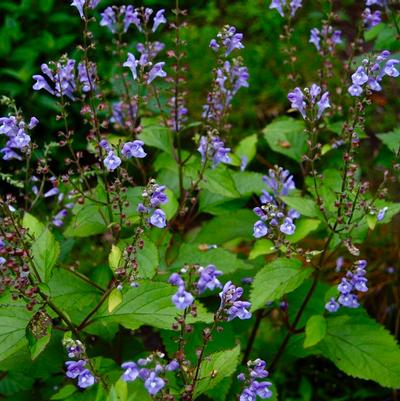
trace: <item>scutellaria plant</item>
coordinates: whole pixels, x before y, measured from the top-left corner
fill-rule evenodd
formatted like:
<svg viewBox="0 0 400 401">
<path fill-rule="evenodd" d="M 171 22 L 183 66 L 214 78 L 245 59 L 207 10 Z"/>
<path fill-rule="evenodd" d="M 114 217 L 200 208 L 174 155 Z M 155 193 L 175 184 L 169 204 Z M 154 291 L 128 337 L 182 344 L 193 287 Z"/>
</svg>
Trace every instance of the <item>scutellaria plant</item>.
<svg viewBox="0 0 400 401">
<path fill-rule="evenodd" d="M 371 237 L 394 219 L 400 208 L 388 191 L 399 183 L 400 129 L 378 136 L 390 153 L 391 163 L 376 172 L 380 179 L 369 181 L 360 155 L 376 95 L 397 86 L 400 57 L 386 49 L 375 51 L 365 47 L 361 38 L 380 24 L 399 26 L 396 6 L 389 1 L 367 1 L 360 16 L 355 40 L 341 32 L 342 23 L 328 0 L 322 10 L 327 13 L 319 26 L 311 26 L 303 43 L 313 51 L 318 62 L 310 82 L 299 74 L 293 35 L 302 12 L 302 1 L 271 1 L 270 12 L 283 19 L 282 50 L 287 57 L 281 73 L 287 75 L 287 116 L 276 118 L 259 134 L 238 138 L 232 134 L 231 114 L 252 81 L 245 60 L 246 37 L 238 28 L 226 24 L 209 42 L 207 51 L 215 55 L 215 64 L 208 69 L 210 87 L 203 93 L 189 93 L 187 47 L 196 45 L 185 40 L 190 11 L 181 9 L 178 1 L 172 10 L 136 6 L 131 4 L 103 7 L 100 0 L 73 0 L 71 9 L 82 22 L 82 40 L 74 53 L 42 64 L 33 78 L 32 90 L 45 94 L 60 127 L 52 142 L 43 143 L 38 133 L 44 122 L 17 107 L 14 100 L 3 96 L 1 103 L 8 111 L 0 119 L 2 178 L 7 184 L 1 196 L 0 259 L 3 328 L 0 332 L 1 370 L 13 372 L 10 361 L 22 359 L 33 369 L 54 355 L 41 384 L 42 399 L 127 400 L 239 400 L 278 399 L 286 369 L 282 362 L 321 354 L 348 375 L 395 389 L 400 387 L 400 350 L 393 336 L 368 314 L 369 294 L 380 285 L 379 269 L 393 261 L 373 253 Z M 202 109 L 190 110 L 188 97 L 203 96 Z M 101 53 L 113 59 L 112 70 L 102 67 Z M 71 124 L 70 114 L 79 111 L 81 126 Z M 104 29 L 101 41 L 92 32 L 94 26 Z M 273 152 L 281 155 L 279 164 L 269 161 Z"/>
</svg>

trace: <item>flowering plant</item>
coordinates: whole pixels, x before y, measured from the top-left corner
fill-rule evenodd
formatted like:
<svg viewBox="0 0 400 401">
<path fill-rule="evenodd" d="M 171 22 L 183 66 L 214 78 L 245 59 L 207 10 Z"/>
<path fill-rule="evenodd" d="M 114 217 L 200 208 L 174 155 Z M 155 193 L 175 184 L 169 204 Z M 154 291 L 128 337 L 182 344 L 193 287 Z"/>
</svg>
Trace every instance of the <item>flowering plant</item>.
<svg viewBox="0 0 400 401">
<path fill-rule="evenodd" d="M 71 10 L 82 23 L 82 40 L 75 53 L 41 65 L 32 77 L 32 90 L 45 97 L 54 112 L 59 131 L 51 142 L 43 141 L 38 132 L 47 122 L 18 107 L 14 99 L 3 96 L 4 116 L 0 118 L 1 178 L 6 184 L 0 195 L 0 290 L 1 294 L 0 369 L 8 374 L 3 388 L 13 388 L 25 369 L 30 383 L 21 382 L 22 390 L 40 387 L 38 399 L 87 400 L 239 400 L 278 399 L 288 370 L 282 362 L 324 357 L 349 376 L 372 381 L 385 388 L 400 388 L 400 349 L 393 336 L 372 318 L 379 318 L 369 306 L 370 289 L 386 286 L 378 274 L 383 265 L 387 276 L 394 273 L 390 258 L 381 258 L 370 251 L 377 238 L 400 211 L 400 205 L 389 193 L 399 183 L 400 129 L 378 135 L 391 162 L 375 171 L 379 182 L 371 181 L 360 155 L 377 95 L 391 91 L 400 75 L 399 56 L 386 49 L 365 50 L 361 39 L 382 24 L 399 29 L 395 6 L 389 1 L 366 1 L 355 38 L 345 37 L 331 1 L 322 24 L 311 27 L 304 43 L 315 53 L 316 67 L 310 80 L 297 71 L 296 46 L 293 38 L 302 10 L 302 1 L 272 0 L 269 11 L 282 21 L 282 52 L 288 57 L 281 71 L 286 76 L 287 116 L 271 120 L 261 133 L 236 138 L 231 120 L 239 97 L 245 96 L 252 78 L 245 61 L 246 36 L 238 28 L 225 24 L 209 42 L 208 50 L 215 58 L 201 110 L 191 110 L 187 50 L 192 44 L 185 39 L 189 12 L 180 8 L 178 0 L 172 10 L 126 5 L 102 7 L 101 0 L 73 0 Z M 101 64 L 102 51 L 114 62 L 111 71 Z M 344 52 L 344 41 L 349 41 L 350 54 Z M 79 114 L 79 126 L 74 124 L 73 113 Z M 102 29 L 100 40 L 92 31 Z"/>
</svg>

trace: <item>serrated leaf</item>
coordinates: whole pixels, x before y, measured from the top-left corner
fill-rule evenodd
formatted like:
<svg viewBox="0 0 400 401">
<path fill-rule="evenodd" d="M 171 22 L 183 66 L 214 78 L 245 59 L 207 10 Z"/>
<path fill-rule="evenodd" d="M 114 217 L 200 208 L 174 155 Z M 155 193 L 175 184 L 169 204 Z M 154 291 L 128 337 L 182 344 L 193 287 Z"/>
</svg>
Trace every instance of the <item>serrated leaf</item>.
<svg viewBox="0 0 400 401">
<path fill-rule="evenodd" d="M 111 292 L 108 298 L 108 311 L 111 313 L 117 306 L 121 304 L 123 299 L 122 294 L 120 290 L 116 288 L 114 288 Z"/>
<path fill-rule="evenodd" d="M 296 220 L 295 223 L 296 229 L 293 235 L 288 236 L 287 238 L 291 243 L 295 243 L 306 237 L 307 235 L 313 231 L 317 230 L 320 224 L 321 224 L 320 220 L 312 219 L 307 219 L 301 218 L 300 220 Z"/>
<path fill-rule="evenodd" d="M 256 240 L 252 249 L 250 252 L 249 256 L 249 260 L 255 259 L 259 256 L 263 255 L 267 255 L 273 253 L 277 251 L 272 241 L 265 239 L 258 239 L 260 240 Z"/>
<path fill-rule="evenodd" d="M 304 348 L 308 348 L 318 343 L 325 337 L 326 333 L 326 326 L 327 328 L 326 319 L 321 315 L 314 315 L 309 318 L 306 324 L 305 333 Z"/>
<path fill-rule="evenodd" d="M 263 133 L 265 138 L 272 150 L 287 156 L 298 162 L 300 162 L 306 151 L 306 136 L 304 130 L 305 126 L 303 121 L 294 119 L 289 117 L 283 117 L 275 120 L 264 128 Z"/>
<path fill-rule="evenodd" d="M 292 259 L 279 258 L 265 266 L 257 273 L 254 279 L 250 296 L 253 311 L 258 309 L 264 307 L 267 302 L 273 301 L 294 290 L 301 285 L 304 280 L 310 275 L 312 270 L 309 268 L 302 268 L 302 264 L 300 261 Z"/>
<path fill-rule="evenodd" d="M 23 219 L 22 224 L 23 227 L 28 230 L 28 234 L 34 238 L 37 239 L 45 229 L 45 225 L 41 223 L 38 219 L 29 213 L 25 212 L 24 215 Z"/>
<path fill-rule="evenodd" d="M 159 253 L 158 249 L 154 243 L 148 238 L 144 236 L 144 247 L 137 250 L 137 258 L 138 266 L 139 278 L 149 279 L 153 277 L 156 273 L 159 265 Z"/>
<path fill-rule="evenodd" d="M 196 398 L 206 391 L 214 387 L 223 379 L 231 375 L 235 372 L 240 353 L 240 347 L 238 346 L 230 350 L 224 351 L 209 355 L 203 361 L 200 370 L 198 383 L 195 389 L 194 398 Z"/>
<path fill-rule="evenodd" d="M 393 131 L 388 133 L 375 134 L 391 151 L 395 153 L 399 152 L 400 146 L 400 128 L 398 128 Z"/>
<path fill-rule="evenodd" d="M 31 249 L 32 253 L 32 257 L 37 270 L 41 278 L 44 282 L 48 282 L 52 274 L 52 270 L 59 256 L 60 252 L 60 244 L 55 239 L 53 235 L 47 227 L 33 243 Z"/>
<path fill-rule="evenodd" d="M 140 139 L 148 146 L 155 147 L 163 151 L 171 154 L 173 153 L 172 146 L 171 131 L 162 125 L 157 120 L 148 118 L 144 118 L 142 122 L 142 131 L 140 135 Z"/>
<path fill-rule="evenodd" d="M 376 225 L 378 220 L 377 221 L 377 216 L 374 214 L 367 214 L 366 219 L 368 227 L 373 231 Z"/>
<path fill-rule="evenodd" d="M 291 208 L 292 208 L 299 212 L 302 216 L 311 217 L 320 217 L 321 215 L 316 203 L 313 199 L 306 198 L 302 197 L 286 196 L 279 197 Z"/>
<path fill-rule="evenodd" d="M 229 170 L 223 166 L 219 166 L 218 168 L 205 170 L 204 179 L 200 182 L 200 187 L 210 192 L 230 198 L 235 198 L 240 197 L 240 194 L 236 188 L 236 187 Z"/>
<path fill-rule="evenodd" d="M 78 390 L 76 386 L 71 384 L 67 384 L 67 385 L 63 387 L 49 399 L 54 400 L 61 400 L 65 399 L 73 394 Z"/>
<path fill-rule="evenodd" d="M 323 356 L 334 362 L 337 367 L 350 376 L 367 380 L 372 380 L 385 387 L 389 387 L 395 389 L 400 387 L 400 349 L 394 337 L 381 325 L 372 319 L 366 316 L 339 316 L 327 318 L 327 330 L 326 335 L 322 341 L 317 345 Z"/>
</svg>

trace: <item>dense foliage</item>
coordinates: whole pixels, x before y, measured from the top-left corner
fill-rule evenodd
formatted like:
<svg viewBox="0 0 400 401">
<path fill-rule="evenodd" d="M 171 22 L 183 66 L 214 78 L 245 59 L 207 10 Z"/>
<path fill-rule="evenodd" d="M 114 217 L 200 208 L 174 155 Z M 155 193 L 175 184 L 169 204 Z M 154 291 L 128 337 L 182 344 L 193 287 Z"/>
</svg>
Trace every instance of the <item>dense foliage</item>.
<svg viewBox="0 0 400 401">
<path fill-rule="evenodd" d="M 400 54 L 400 9 L 397 0 L 319 1 L 284 0 L 186 3 L 149 1 L 133 5 L 103 0 L 77 0 L 62 2 L 50 0 L 1 1 L 4 18 L 0 33 L 2 92 L 0 126 L 1 182 L 0 213 L 0 398 L 6 400 L 64 400 L 68 401 L 205 400 L 397 400 L 400 383 L 400 345 L 399 233 L 398 229 L 400 160 L 399 96 Z"/>
</svg>

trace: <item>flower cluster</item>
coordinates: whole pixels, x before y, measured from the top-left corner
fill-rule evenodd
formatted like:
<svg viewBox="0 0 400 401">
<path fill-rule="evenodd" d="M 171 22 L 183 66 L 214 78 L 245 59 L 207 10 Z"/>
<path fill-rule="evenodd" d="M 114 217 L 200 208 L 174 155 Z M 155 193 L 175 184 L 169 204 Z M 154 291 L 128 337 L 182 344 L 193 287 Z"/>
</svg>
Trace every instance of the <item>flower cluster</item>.
<svg viewBox="0 0 400 401">
<path fill-rule="evenodd" d="M 151 21 L 152 20 L 152 24 L 151 31 L 154 33 L 161 24 L 165 24 L 167 21 L 164 15 L 165 11 L 164 9 L 158 10 L 152 19 L 151 17 L 154 11 L 150 8 L 135 8 L 131 5 L 126 6 L 124 5 L 119 7 L 115 6 L 107 7 L 101 15 L 100 25 L 106 27 L 114 34 L 123 32 L 125 34 L 133 23 L 140 32 L 146 32 L 150 29 Z"/>
<path fill-rule="evenodd" d="M 359 97 L 363 92 L 363 86 L 372 91 L 381 91 L 382 89 L 380 82 L 385 75 L 391 77 L 395 78 L 399 77 L 400 73 L 396 67 L 400 62 L 398 59 L 389 59 L 390 55 L 389 51 L 386 50 L 382 52 L 372 60 L 364 59 L 362 63 L 352 75 L 352 85 L 347 89 L 351 96 Z"/>
<path fill-rule="evenodd" d="M 110 119 L 110 122 L 115 125 L 116 128 L 121 128 L 131 132 L 134 127 L 135 129 L 134 124 L 137 118 L 138 108 L 137 104 L 134 100 L 130 100 L 130 104 L 123 101 L 120 101 L 112 104 L 112 115 Z"/>
<path fill-rule="evenodd" d="M 0 151 L 3 155 L 3 160 L 9 160 L 13 159 L 22 160 L 22 157 L 15 151 L 18 150 L 23 153 L 26 153 L 31 142 L 31 138 L 27 132 L 27 130 L 31 130 L 38 124 L 39 120 L 34 117 L 31 118 L 29 124 L 27 125 L 22 118 L 14 116 L 10 116 L 8 117 L 0 117 L 0 135 L 5 135 L 8 139 L 4 147 Z"/>
<path fill-rule="evenodd" d="M 70 360 L 65 363 L 66 367 L 66 376 L 71 379 L 77 379 L 77 383 L 78 387 L 84 389 L 92 386 L 96 381 L 96 379 L 92 372 L 87 368 L 88 362 L 86 358 L 85 348 L 81 341 L 66 337 L 63 341 L 63 344 L 65 347 L 69 358 L 73 358 L 77 360 Z"/>
<path fill-rule="evenodd" d="M 331 298 L 327 304 L 325 305 L 325 309 L 331 312 L 335 312 L 339 309 L 340 305 L 350 308 L 355 308 L 359 307 L 359 303 L 358 298 L 354 291 L 363 292 L 368 292 L 366 273 L 365 269 L 367 265 L 367 260 L 358 260 L 354 265 L 353 271 L 347 272 L 346 277 L 343 277 L 337 288 L 340 294 L 337 300 L 335 298 Z"/>
<path fill-rule="evenodd" d="M 332 53 L 338 44 L 342 43 L 341 34 L 341 30 L 334 30 L 333 26 L 324 25 L 321 30 L 315 28 L 311 29 L 309 42 L 315 45 L 318 51 L 324 56 L 326 49 L 328 53 Z"/>
<path fill-rule="evenodd" d="M 220 312 L 226 314 L 228 322 L 236 318 L 243 320 L 250 319 L 252 315 L 248 309 L 251 307 L 251 303 L 247 301 L 241 301 L 240 299 L 243 294 L 243 289 L 232 284 L 229 280 L 224 286 L 222 290 L 219 294 L 221 301 L 219 309 Z"/>
<path fill-rule="evenodd" d="M 272 195 L 265 189 L 260 197 L 261 206 L 253 209 L 254 213 L 260 218 L 254 225 L 253 233 L 254 237 L 259 238 L 263 237 L 268 234 L 270 228 L 274 229 L 278 228 L 280 232 L 286 235 L 290 235 L 294 234 L 296 228 L 294 224 L 294 220 L 300 217 L 300 213 L 293 209 L 288 209 L 285 203 L 279 200 L 279 196 L 287 196 L 295 187 L 293 177 L 288 170 L 276 166 L 269 170 L 269 175 L 263 177 L 263 180 L 272 192 Z"/>
<path fill-rule="evenodd" d="M 168 75 L 166 73 L 163 69 L 165 62 L 160 62 L 153 64 L 149 59 L 147 53 L 143 53 L 139 60 L 136 60 L 135 56 L 131 53 L 128 53 L 128 57 L 126 62 L 123 65 L 131 70 L 133 80 L 137 80 L 139 77 L 143 77 L 144 81 L 149 86 L 157 77 L 164 78 Z M 149 67 L 149 70 L 146 72 L 144 67 Z M 140 74 L 138 74 L 138 66 L 140 70 Z"/>
<path fill-rule="evenodd" d="M 99 146 L 106 152 L 106 156 L 103 162 L 108 171 L 113 171 L 120 166 L 122 161 L 115 151 L 111 146 L 106 140 L 100 140 Z M 133 158 L 143 158 L 147 155 L 143 148 L 144 142 L 139 140 L 135 140 L 131 142 L 126 142 L 123 146 L 121 151 L 121 155 L 127 159 Z"/>
<path fill-rule="evenodd" d="M 219 163 L 230 163 L 231 160 L 229 154 L 231 150 L 230 148 L 226 148 L 224 143 L 219 136 L 208 135 L 210 136 L 201 136 L 198 150 L 201 155 L 202 163 L 206 163 L 207 160 L 211 160 L 214 169 Z"/>
<path fill-rule="evenodd" d="M 167 372 L 176 371 L 179 367 L 179 362 L 175 359 L 174 359 L 167 363 L 164 360 L 164 354 L 159 352 L 151 355 L 146 358 L 142 358 L 135 362 L 124 362 L 121 366 L 124 371 L 121 379 L 126 382 L 131 382 L 137 379 L 142 380 L 146 389 L 151 396 L 153 396 L 160 392 L 164 387 L 166 383 L 166 378 L 159 377 Z"/>
<path fill-rule="evenodd" d="M 298 87 L 288 94 L 288 99 L 291 103 L 292 108 L 299 111 L 304 119 L 308 119 L 312 121 L 316 121 L 320 119 L 323 113 L 326 109 L 331 107 L 329 101 L 329 92 L 324 92 L 321 96 L 321 89 L 317 84 L 312 84 L 310 88 L 305 88 L 304 92 Z"/>
<path fill-rule="evenodd" d="M 272 1 L 269 8 L 272 9 L 276 9 L 282 17 L 285 17 L 285 13 L 289 13 L 291 18 L 295 16 L 296 12 L 302 5 L 302 0 L 272 0 Z"/>
<path fill-rule="evenodd" d="M 85 15 L 84 14 L 84 7 L 86 6 L 91 9 L 95 9 L 99 3 L 101 1 L 99 0 L 73 0 L 71 4 L 71 6 L 76 7 L 79 13 L 81 18 L 84 19 Z"/>
<path fill-rule="evenodd" d="M 370 6 L 385 7 L 385 0 L 366 0 L 366 7 L 363 12 L 362 15 L 363 21 L 366 28 L 368 30 L 381 23 L 382 19 L 382 12 L 379 10 L 371 10 Z"/>
<path fill-rule="evenodd" d="M 272 383 L 268 381 L 260 381 L 257 379 L 263 379 L 269 376 L 269 372 L 265 369 L 266 365 L 266 362 L 260 359 L 255 359 L 257 360 L 247 362 L 248 371 L 247 374 L 242 373 L 237 376 L 238 380 L 246 385 L 241 394 L 239 400 L 242 401 L 256 401 L 257 397 L 259 397 L 262 399 L 267 399 L 272 397 L 272 392 L 270 389 Z"/>
<path fill-rule="evenodd" d="M 75 100 L 74 93 L 77 88 L 77 80 L 81 86 L 81 91 L 85 93 L 95 89 L 96 65 L 91 62 L 87 64 L 83 62 L 78 64 L 78 75 L 76 78 L 75 64 L 76 64 L 75 60 L 63 57 L 58 63 L 44 64 L 41 65 L 41 70 L 44 75 L 33 75 L 33 79 L 37 81 L 33 86 L 34 91 L 43 89 L 53 95 L 60 97 L 68 97 L 71 101 Z"/>
<path fill-rule="evenodd" d="M 150 180 L 149 184 L 142 193 L 143 199 L 143 203 L 139 203 L 137 209 L 139 213 L 145 214 L 150 216 L 148 220 L 150 224 L 156 227 L 160 228 L 164 228 L 166 225 L 166 215 L 162 209 L 158 208 L 161 204 L 165 204 L 168 202 L 168 198 L 164 191 L 167 187 L 156 184 L 155 180 Z"/>
</svg>

